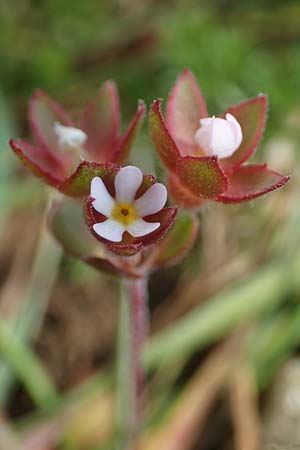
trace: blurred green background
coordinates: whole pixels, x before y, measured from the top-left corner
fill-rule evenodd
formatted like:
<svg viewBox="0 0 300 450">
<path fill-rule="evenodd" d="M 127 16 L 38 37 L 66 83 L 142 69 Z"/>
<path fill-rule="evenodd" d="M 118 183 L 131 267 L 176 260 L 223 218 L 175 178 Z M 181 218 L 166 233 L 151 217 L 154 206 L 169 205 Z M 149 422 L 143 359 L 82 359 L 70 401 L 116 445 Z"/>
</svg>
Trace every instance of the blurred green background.
<svg viewBox="0 0 300 450">
<path fill-rule="evenodd" d="M 43 88 L 76 116 L 104 80 L 114 78 L 119 88 L 124 125 L 129 122 L 141 97 L 148 105 L 155 97 L 165 99 L 180 71 L 187 66 L 195 73 L 212 114 L 218 114 L 230 105 L 262 92 L 269 96 L 269 116 L 264 140 L 254 159 L 268 162 L 271 168 L 293 176 L 286 188 L 256 202 L 237 207 L 209 206 L 202 214 L 199 240 L 189 257 L 178 267 L 162 271 L 152 277 L 150 286 L 153 330 L 157 332 L 145 358 L 155 375 L 150 384 L 149 423 L 154 426 L 153 436 L 145 434 L 141 449 L 171 450 L 176 421 L 170 412 L 180 390 L 182 397 L 177 401 L 178 415 L 186 416 L 189 407 L 184 400 L 205 361 L 223 339 L 237 332 L 243 335 L 243 361 L 255 374 L 255 384 L 264 393 L 268 393 L 284 361 L 293 361 L 295 374 L 300 339 L 299 296 L 299 225 L 300 53 L 300 2 L 291 0 L 200 1 L 192 0 L 86 0 L 0 0 L 0 267 L 1 292 L 0 363 L 0 449 L 81 449 L 110 448 L 111 392 L 103 380 L 80 393 L 75 390 L 78 418 L 69 414 L 67 392 L 87 384 L 90 377 L 112 366 L 117 319 L 116 284 L 63 255 L 44 227 L 42 219 L 50 191 L 24 170 L 7 147 L 10 136 L 30 136 L 27 118 L 28 99 L 36 88 Z M 206 404 L 199 389 L 198 410 L 191 416 L 193 440 L 177 450 L 206 450 L 238 448 L 242 425 L 238 422 L 240 401 L 251 417 L 252 403 L 259 404 L 264 448 L 250 444 L 241 450 L 269 449 L 270 442 L 279 445 L 299 444 L 300 414 L 299 401 L 294 428 L 275 426 L 281 406 L 274 399 L 263 403 L 264 396 L 251 394 L 245 388 L 231 394 L 231 402 L 219 396 L 215 406 L 202 414 L 212 420 L 200 439 L 201 406 Z M 164 174 L 148 137 L 146 123 L 134 147 L 132 161 L 164 178 Z M 35 447 L 30 440 L 36 429 L 43 435 L 43 444 Z M 68 424 L 56 430 L 62 413 Z M 40 430 L 46 423 L 51 428 L 50 437 Z M 300 375 L 291 396 L 300 390 Z M 212 366 L 208 373 L 215 373 L 219 366 Z M 55 403 L 48 415 L 43 410 Z M 177 348 L 183 350 L 179 362 Z M 286 375 L 285 390 L 291 379 Z M 257 428 L 250 426 L 251 437 Z M 155 432 L 163 444 L 157 444 Z"/>
</svg>

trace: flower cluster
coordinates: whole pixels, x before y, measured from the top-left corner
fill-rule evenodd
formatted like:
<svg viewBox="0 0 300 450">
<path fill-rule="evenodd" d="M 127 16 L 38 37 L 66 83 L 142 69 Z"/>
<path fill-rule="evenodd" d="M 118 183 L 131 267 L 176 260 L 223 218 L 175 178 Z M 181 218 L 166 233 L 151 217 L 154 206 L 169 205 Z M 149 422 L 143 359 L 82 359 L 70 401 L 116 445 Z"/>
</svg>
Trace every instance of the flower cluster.
<svg viewBox="0 0 300 450">
<path fill-rule="evenodd" d="M 165 207 L 167 200 L 167 189 L 152 176 L 143 174 L 136 166 L 120 166 L 125 163 L 137 132 L 145 113 L 145 104 L 140 101 L 135 115 L 124 133 L 120 134 L 120 109 L 117 88 L 113 82 L 107 81 L 100 88 L 94 99 L 88 103 L 78 123 L 74 123 L 61 106 L 41 91 L 36 92 L 30 102 L 29 119 L 35 141 L 34 145 L 21 139 L 11 139 L 10 144 L 12 149 L 26 167 L 48 184 L 56 188 L 67 197 L 52 207 L 50 218 L 52 230 L 67 252 L 102 270 L 133 277 L 141 276 L 151 269 L 175 262 L 185 254 L 192 245 L 197 234 L 198 220 L 195 214 L 182 211 L 174 224 L 177 211 L 176 207 Z M 268 169 L 266 165 L 244 164 L 255 151 L 262 137 L 265 125 L 267 110 L 266 96 L 262 95 L 232 107 L 219 117 L 210 117 L 200 90 L 191 72 L 184 70 L 173 87 L 167 105 L 166 120 L 162 117 L 160 100 L 154 100 L 149 113 L 149 126 L 151 138 L 169 174 L 168 184 L 170 193 L 177 204 L 186 208 L 198 208 L 206 201 L 229 203 L 241 202 L 255 198 L 284 185 L 289 178 Z M 138 258 L 122 258 L 139 254 Z"/>
<path fill-rule="evenodd" d="M 261 165 L 244 163 L 254 154 L 262 137 L 265 126 L 267 113 L 267 100 L 265 95 L 260 95 L 235 106 L 230 107 L 219 117 L 209 117 L 206 105 L 201 92 L 192 73 L 186 68 L 177 80 L 170 94 L 167 105 L 166 120 L 162 117 L 160 100 L 155 100 L 151 106 L 149 121 L 150 133 L 159 155 L 169 172 L 169 189 L 176 202 L 185 207 L 199 207 L 207 200 L 226 203 L 235 203 L 247 201 L 263 195 L 286 184 L 289 178 L 267 168 L 266 164 Z"/>
<path fill-rule="evenodd" d="M 140 101 L 135 115 L 124 133 L 120 135 L 120 110 L 118 92 L 115 84 L 111 81 L 107 81 L 100 88 L 95 97 L 87 105 L 79 121 L 77 128 L 70 117 L 59 104 L 40 90 L 36 91 L 30 102 L 29 109 L 29 121 L 36 144 L 32 144 L 20 139 L 11 139 L 10 144 L 12 149 L 22 162 L 26 166 L 46 183 L 58 189 L 66 195 L 76 196 L 75 192 L 70 189 L 74 178 L 74 173 L 81 176 L 87 161 L 105 163 L 110 166 L 114 163 L 122 163 L 126 160 L 139 126 L 145 114 L 145 104 Z"/>
</svg>

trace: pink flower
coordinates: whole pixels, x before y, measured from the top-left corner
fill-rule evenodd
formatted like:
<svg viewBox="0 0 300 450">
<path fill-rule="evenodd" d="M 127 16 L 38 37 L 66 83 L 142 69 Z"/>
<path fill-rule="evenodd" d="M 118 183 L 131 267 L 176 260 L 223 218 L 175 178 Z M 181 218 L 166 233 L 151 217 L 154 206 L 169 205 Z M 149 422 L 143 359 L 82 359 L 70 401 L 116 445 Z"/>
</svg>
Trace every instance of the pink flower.
<svg viewBox="0 0 300 450">
<path fill-rule="evenodd" d="M 97 176 L 92 179 L 90 196 L 86 204 L 86 220 L 93 235 L 100 241 L 106 244 L 111 251 L 118 254 L 128 256 L 136 253 L 146 246 L 155 243 L 164 237 L 176 217 L 176 208 L 164 208 L 167 198 L 167 190 L 164 185 L 155 181 L 154 177 L 143 174 L 137 167 L 127 166 L 117 170 L 114 175 L 101 177 Z"/>
<path fill-rule="evenodd" d="M 244 164 L 254 153 L 262 137 L 265 126 L 267 111 L 267 100 L 265 96 L 261 95 L 235 106 L 230 107 L 220 118 L 210 117 L 201 92 L 192 73 L 186 68 L 177 80 L 171 92 L 167 106 L 166 121 L 163 119 L 160 100 L 155 100 L 151 106 L 149 116 L 150 134 L 160 156 L 169 171 L 169 190 L 174 199 L 180 204 L 186 207 L 197 207 L 207 200 L 228 203 L 243 202 L 261 196 L 286 184 L 289 178 L 267 168 L 266 164 Z"/>
<path fill-rule="evenodd" d="M 36 143 L 32 144 L 20 139 L 11 139 L 10 144 L 12 149 L 26 167 L 48 184 L 60 190 L 67 195 L 77 195 L 74 189 L 70 189 L 70 182 L 74 183 L 74 178 L 80 177 L 89 165 L 89 161 L 101 162 L 106 168 L 111 168 L 114 163 L 122 163 L 127 157 L 137 131 L 145 112 L 145 106 L 143 102 L 139 102 L 137 112 L 124 133 L 120 135 L 120 112 L 119 99 L 116 85 L 111 81 L 107 81 L 100 88 L 94 99 L 88 103 L 78 123 L 76 126 L 62 107 L 43 92 L 39 90 L 32 97 L 29 108 L 29 120 Z"/>
</svg>

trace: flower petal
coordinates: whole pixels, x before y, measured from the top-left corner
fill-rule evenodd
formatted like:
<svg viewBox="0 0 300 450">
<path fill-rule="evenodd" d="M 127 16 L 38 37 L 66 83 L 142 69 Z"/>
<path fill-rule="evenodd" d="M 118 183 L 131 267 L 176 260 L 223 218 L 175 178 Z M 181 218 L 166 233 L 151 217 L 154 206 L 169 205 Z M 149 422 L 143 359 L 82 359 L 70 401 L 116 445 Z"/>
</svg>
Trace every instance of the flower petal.
<svg viewBox="0 0 300 450">
<path fill-rule="evenodd" d="M 118 138 L 118 133 L 120 126 L 120 110 L 118 93 L 116 85 L 113 81 L 106 81 L 100 88 L 94 99 L 88 103 L 81 120 L 81 129 L 87 134 L 88 138 L 84 146 L 94 160 L 101 161 L 108 161 L 112 160 L 111 156 L 115 150 Z"/>
<path fill-rule="evenodd" d="M 143 175 L 140 169 L 134 166 L 127 166 L 120 169 L 115 178 L 116 201 L 121 202 L 125 202 L 132 203 L 135 197 L 137 191 L 141 184 L 143 179 Z"/>
<path fill-rule="evenodd" d="M 243 138 L 241 145 L 238 149 L 231 157 L 227 158 L 222 161 L 222 166 L 226 169 L 237 167 L 250 158 L 255 151 L 262 137 L 265 127 L 267 115 L 267 98 L 264 94 L 243 102 L 241 104 L 228 108 L 224 115 L 225 117 L 227 113 L 232 114 L 241 126 Z"/>
<path fill-rule="evenodd" d="M 121 242 L 122 240 L 123 233 L 125 230 L 124 226 L 119 222 L 116 221 L 112 219 L 109 219 L 103 222 L 94 224 L 93 227 L 94 231 L 100 236 L 105 239 L 112 242 Z"/>
<path fill-rule="evenodd" d="M 140 217 L 144 217 L 148 215 L 153 214 L 158 212 L 164 207 L 167 200 L 167 189 L 162 183 L 156 183 L 148 189 L 143 196 L 135 201 L 135 206 Z"/>
<path fill-rule="evenodd" d="M 177 208 L 163 208 L 160 212 L 147 217 L 147 223 L 153 223 L 157 222 L 161 225 L 155 230 L 146 235 L 139 237 L 134 237 L 127 232 L 123 233 L 122 242 L 113 242 L 108 240 L 97 234 L 94 228 L 94 225 L 102 222 L 104 217 L 94 209 L 92 205 L 93 200 L 90 196 L 85 203 L 84 212 L 84 216 L 87 224 L 91 232 L 95 237 L 97 239 L 102 242 L 114 253 L 123 256 L 131 256 L 139 252 L 144 247 L 155 243 L 164 237 L 171 226 L 175 218 L 177 212 Z"/>
<path fill-rule="evenodd" d="M 66 156 L 69 160 L 69 155 L 67 155 L 59 149 L 58 138 L 54 131 L 54 123 L 58 122 L 63 125 L 68 126 L 74 126 L 68 115 L 59 104 L 48 96 L 41 90 L 37 90 L 34 94 L 29 105 L 29 119 L 33 133 L 38 143 L 43 146 L 47 147 L 50 152 L 57 152 L 57 157 L 62 159 L 62 162 Z"/>
<path fill-rule="evenodd" d="M 64 168 L 60 161 L 56 158 L 55 154 L 50 153 L 47 148 L 34 146 L 22 140 L 10 140 L 10 145 L 15 154 L 18 156 L 21 161 L 32 173 L 40 178 L 53 187 L 57 187 L 62 181 L 66 175 Z"/>
<path fill-rule="evenodd" d="M 138 104 L 137 112 L 136 113 L 128 127 L 119 142 L 116 150 L 111 156 L 110 160 L 121 164 L 121 163 L 125 161 L 129 153 L 134 140 L 144 117 L 146 109 L 145 103 L 140 100 Z"/>
<path fill-rule="evenodd" d="M 95 209 L 99 212 L 107 217 L 109 217 L 115 204 L 115 200 L 111 196 L 108 191 L 102 179 L 98 177 L 93 177 L 91 184 L 91 197 L 95 199 L 92 204 Z"/>
<path fill-rule="evenodd" d="M 218 163 L 218 158 L 214 156 L 210 157 L 197 157 L 187 156 L 182 159 L 179 171 L 179 176 L 182 184 L 187 188 L 195 195 L 206 198 L 214 198 L 224 192 L 227 188 L 227 177 L 222 171 Z"/>
<path fill-rule="evenodd" d="M 284 185 L 288 182 L 289 178 L 282 175 L 274 171 L 269 170 L 266 165 L 245 165 L 240 167 L 236 172 L 229 176 L 229 188 L 225 193 L 219 196 L 217 200 L 226 203 L 234 203 L 247 201 L 256 198 L 276 189 L 277 189 Z"/>
<path fill-rule="evenodd" d="M 149 234 L 159 228 L 160 224 L 159 222 L 154 223 L 150 223 L 145 221 L 142 219 L 138 219 L 131 224 L 126 227 L 126 231 L 127 231 L 134 237 L 141 237 Z"/>
<path fill-rule="evenodd" d="M 149 115 L 149 129 L 151 138 L 157 150 L 159 155 L 163 162 L 170 171 L 177 171 L 178 166 L 180 161 L 180 154 L 178 149 L 167 128 L 162 115 L 161 110 L 161 102 L 157 98 L 152 104 L 150 108 Z"/>
<path fill-rule="evenodd" d="M 127 233 L 123 233 L 122 241 L 116 242 L 111 241 L 103 237 L 99 234 L 97 234 L 93 226 L 100 223 L 104 223 L 105 217 L 94 209 L 92 205 L 93 200 L 90 196 L 85 203 L 84 212 L 84 216 L 89 229 L 93 236 L 98 240 L 104 244 L 113 252 L 120 255 L 125 256 L 130 256 L 136 253 L 141 250 L 142 244 L 139 239 L 134 238 Z"/>
<path fill-rule="evenodd" d="M 199 127 L 199 120 L 204 117 L 208 116 L 207 108 L 201 92 L 195 79 L 193 74 L 189 69 L 185 69 L 178 78 L 170 94 L 166 114 L 166 123 L 171 135 L 179 148 L 181 142 L 185 142 L 191 145 L 195 144 L 194 137 L 196 132 Z"/>
</svg>

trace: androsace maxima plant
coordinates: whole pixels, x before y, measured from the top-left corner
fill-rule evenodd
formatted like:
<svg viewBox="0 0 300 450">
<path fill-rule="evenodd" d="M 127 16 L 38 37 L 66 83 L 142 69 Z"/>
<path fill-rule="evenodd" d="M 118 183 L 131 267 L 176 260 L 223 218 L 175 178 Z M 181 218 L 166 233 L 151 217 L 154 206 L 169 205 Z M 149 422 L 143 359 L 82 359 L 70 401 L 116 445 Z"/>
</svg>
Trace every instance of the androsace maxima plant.
<svg viewBox="0 0 300 450">
<path fill-rule="evenodd" d="M 183 208 L 178 216 L 176 207 L 167 206 L 167 188 L 151 175 L 146 175 L 137 167 L 128 164 L 127 159 L 136 134 L 145 113 L 145 104 L 140 101 L 135 115 L 124 133 L 120 133 L 120 109 L 116 85 L 110 81 L 104 83 L 94 98 L 86 107 L 79 121 L 75 123 L 57 103 L 41 91 L 36 92 L 30 102 L 29 117 L 35 144 L 19 139 L 11 139 L 10 144 L 13 151 L 30 171 L 61 193 L 52 202 L 48 215 L 48 222 L 52 231 L 67 253 L 102 271 L 121 278 L 123 289 L 120 301 L 127 304 L 130 320 L 121 314 L 121 327 L 126 326 L 130 335 L 125 353 L 127 377 L 120 365 L 122 392 L 127 403 L 130 391 L 131 407 L 124 403 L 124 442 L 132 444 L 123 448 L 134 448 L 137 441 L 143 410 L 143 372 L 140 359 L 142 347 L 147 336 L 148 320 L 147 304 L 148 298 L 147 280 L 150 273 L 158 268 L 179 262 L 193 245 L 198 233 L 198 217 L 195 211 L 183 211 L 184 208 L 199 208 L 206 202 L 239 203 L 261 196 L 284 185 L 290 179 L 267 168 L 266 164 L 246 164 L 247 160 L 253 155 L 262 137 L 266 121 L 267 101 L 265 96 L 261 95 L 230 108 L 219 117 L 209 116 L 202 94 L 191 72 L 184 69 L 172 89 L 167 106 L 166 121 L 162 116 L 160 99 L 152 103 L 149 114 L 149 127 L 151 138 L 168 172 L 168 188 L 175 202 Z"/>
</svg>

